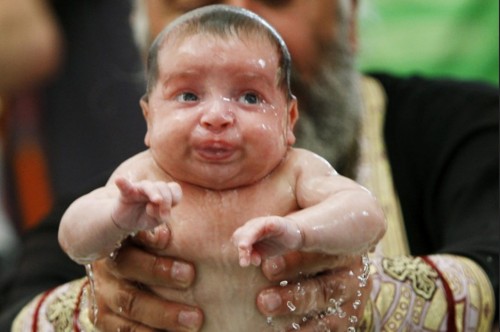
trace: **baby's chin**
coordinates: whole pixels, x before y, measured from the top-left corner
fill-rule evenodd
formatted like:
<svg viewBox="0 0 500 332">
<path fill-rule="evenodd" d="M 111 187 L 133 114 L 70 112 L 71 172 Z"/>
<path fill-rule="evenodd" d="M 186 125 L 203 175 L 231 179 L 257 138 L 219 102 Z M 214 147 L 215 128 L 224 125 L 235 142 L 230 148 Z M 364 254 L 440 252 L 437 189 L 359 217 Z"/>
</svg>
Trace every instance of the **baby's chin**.
<svg viewBox="0 0 500 332">
<path fill-rule="evenodd" d="M 174 176 L 175 180 L 187 185 L 198 187 L 206 190 L 217 191 L 237 190 L 257 183 L 268 175 L 268 172 L 251 173 L 245 170 L 239 170 L 236 168 L 217 165 L 209 165 L 203 168 L 200 172 L 192 172 L 189 174 L 180 174 L 176 177 Z M 197 177 L 193 175 L 197 173 Z"/>
</svg>

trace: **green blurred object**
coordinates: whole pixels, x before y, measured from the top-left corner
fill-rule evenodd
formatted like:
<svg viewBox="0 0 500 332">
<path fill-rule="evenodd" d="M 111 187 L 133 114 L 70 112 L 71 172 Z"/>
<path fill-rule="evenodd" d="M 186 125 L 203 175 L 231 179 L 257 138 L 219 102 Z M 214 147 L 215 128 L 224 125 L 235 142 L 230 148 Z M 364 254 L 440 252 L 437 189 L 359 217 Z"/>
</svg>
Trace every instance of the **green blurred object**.
<svg viewBox="0 0 500 332">
<path fill-rule="evenodd" d="M 361 70 L 366 71 L 381 70 L 404 75 L 419 74 L 436 77 L 445 76 L 486 81 L 498 85 L 499 79 L 499 0 L 365 0 L 361 2 L 360 31 L 360 41 L 358 65 Z"/>
</svg>

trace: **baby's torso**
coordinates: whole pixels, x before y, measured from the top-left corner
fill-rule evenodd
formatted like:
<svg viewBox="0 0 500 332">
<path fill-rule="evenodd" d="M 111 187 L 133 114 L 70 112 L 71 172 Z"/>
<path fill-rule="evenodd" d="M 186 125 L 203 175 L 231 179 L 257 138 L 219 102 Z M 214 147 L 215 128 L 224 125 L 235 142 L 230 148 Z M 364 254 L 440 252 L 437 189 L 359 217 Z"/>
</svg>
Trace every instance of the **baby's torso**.
<svg viewBox="0 0 500 332">
<path fill-rule="evenodd" d="M 200 306 L 205 314 L 204 331 L 255 331 L 274 330 L 266 322 L 266 318 L 257 311 L 255 303 L 258 291 L 271 284 L 262 275 L 260 267 L 239 267 L 237 250 L 231 241 L 231 236 L 236 229 L 252 218 L 268 215 L 285 215 L 297 209 L 294 186 L 287 178 L 269 177 L 253 186 L 220 192 L 204 190 L 187 186 L 183 188 L 183 197 L 180 204 L 172 210 L 172 220 L 168 225 L 171 231 L 172 237 L 168 250 L 161 254 L 176 256 L 194 263 L 196 268 L 196 280 L 192 289 L 185 291 L 168 291 L 155 289 L 159 293 L 182 302 Z"/>
</svg>

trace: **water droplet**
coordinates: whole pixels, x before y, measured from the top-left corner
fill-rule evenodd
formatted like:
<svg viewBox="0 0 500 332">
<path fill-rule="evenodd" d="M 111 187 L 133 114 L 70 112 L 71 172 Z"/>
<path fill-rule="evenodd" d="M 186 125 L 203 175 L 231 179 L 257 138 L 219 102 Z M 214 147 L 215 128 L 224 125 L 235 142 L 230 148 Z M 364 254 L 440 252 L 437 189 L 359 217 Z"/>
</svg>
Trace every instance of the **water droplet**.
<svg viewBox="0 0 500 332">
<path fill-rule="evenodd" d="M 266 322 L 268 325 L 272 325 L 273 321 L 273 318 L 269 316 L 269 317 L 266 318 Z"/>
<path fill-rule="evenodd" d="M 112 251 L 109 255 L 109 257 L 111 260 L 115 260 L 115 259 L 118 253 L 118 250 L 116 250 Z"/>
<path fill-rule="evenodd" d="M 287 286 L 288 285 L 288 281 L 286 280 L 284 280 L 280 282 L 280 286 L 283 287 Z"/>
<path fill-rule="evenodd" d="M 90 264 L 86 264 L 85 267 L 87 276 L 89 280 L 90 289 L 91 309 L 93 310 L 94 318 L 94 325 L 97 325 L 98 309 L 95 294 L 95 285 L 93 272 L 92 265 Z"/>
<path fill-rule="evenodd" d="M 287 307 L 288 307 L 291 312 L 292 310 L 292 312 L 296 310 L 296 306 L 290 301 L 287 302 Z"/>
<path fill-rule="evenodd" d="M 295 330 L 300 330 L 300 325 L 297 323 L 292 323 L 292 328 Z"/>
<path fill-rule="evenodd" d="M 349 318 L 349 322 L 353 324 L 357 323 L 358 322 L 358 318 L 355 316 L 350 316 Z"/>
</svg>

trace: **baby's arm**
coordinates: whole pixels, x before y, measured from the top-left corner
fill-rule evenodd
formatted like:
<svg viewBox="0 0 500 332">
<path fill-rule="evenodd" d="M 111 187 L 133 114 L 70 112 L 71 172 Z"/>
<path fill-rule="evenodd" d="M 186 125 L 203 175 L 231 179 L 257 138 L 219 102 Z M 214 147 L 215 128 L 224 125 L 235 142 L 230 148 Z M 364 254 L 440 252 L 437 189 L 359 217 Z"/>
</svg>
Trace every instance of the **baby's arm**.
<svg viewBox="0 0 500 332">
<path fill-rule="evenodd" d="M 240 265 L 245 266 L 251 264 L 258 265 L 263 258 L 282 254 L 288 251 L 295 250 L 318 252 L 329 254 L 361 253 L 372 249 L 384 234 L 386 227 L 384 216 L 381 208 L 372 194 L 366 189 L 355 182 L 338 174 L 325 160 L 309 152 L 299 149 L 292 160 L 298 163 L 293 169 L 297 170 L 296 197 L 298 204 L 301 209 L 284 217 L 274 216 L 256 218 L 249 221 L 233 233 L 233 241 L 239 249 Z"/>
<path fill-rule="evenodd" d="M 117 177 L 115 181 L 80 198 L 73 203 L 64 214 L 59 229 L 59 241 L 63 249 L 72 259 L 81 264 L 89 263 L 96 259 L 101 258 L 113 252 L 123 239 L 132 233 L 142 230 L 152 229 L 168 221 L 171 208 L 179 202 L 182 194 L 180 186 L 175 183 L 168 183 L 161 181 L 145 181 L 132 182 L 122 177 Z"/>
</svg>

